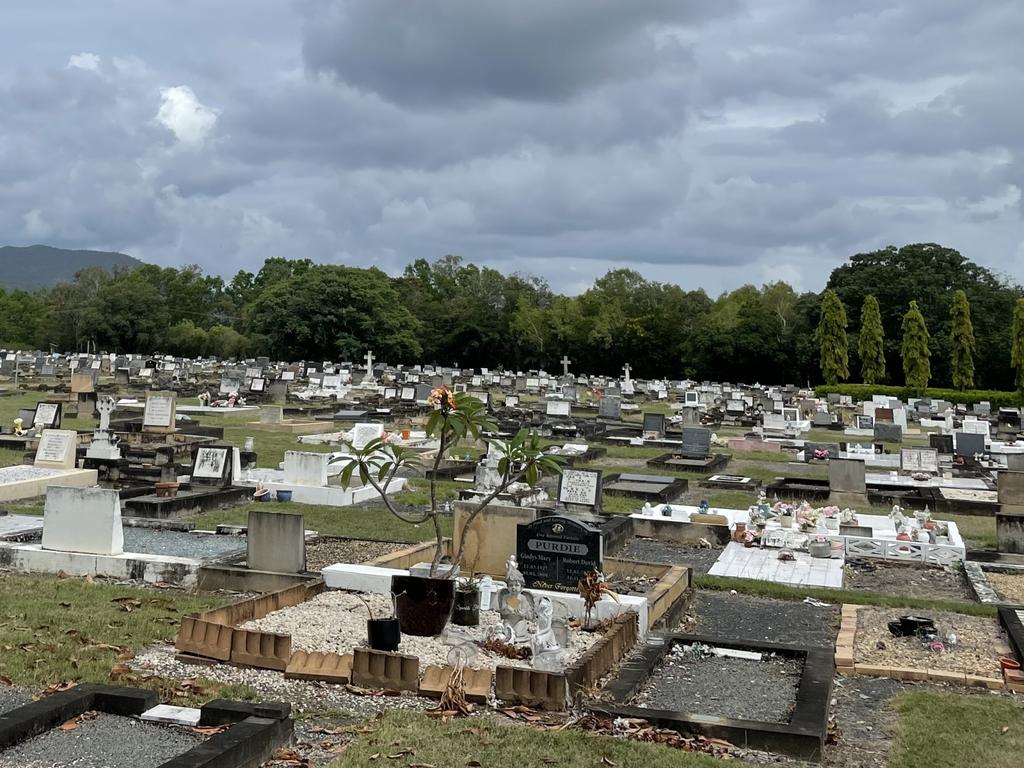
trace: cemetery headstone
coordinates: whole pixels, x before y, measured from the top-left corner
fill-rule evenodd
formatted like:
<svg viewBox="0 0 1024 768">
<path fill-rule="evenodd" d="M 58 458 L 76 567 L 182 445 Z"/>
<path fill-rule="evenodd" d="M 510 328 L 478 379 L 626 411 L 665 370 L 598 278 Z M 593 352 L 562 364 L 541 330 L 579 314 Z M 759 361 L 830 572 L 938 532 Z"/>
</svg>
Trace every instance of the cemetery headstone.
<svg viewBox="0 0 1024 768">
<path fill-rule="evenodd" d="M 251 570 L 278 573 L 303 573 L 306 569 L 304 516 L 297 514 L 251 510 L 248 517 L 247 542 L 247 567 Z"/>
<path fill-rule="evenodd" d="M 569 417 L 571 414 L 571 404 L 567 401 L 560 401 L 555 400 L 546 402 L 546 409 L 545 411 L 547 416 L 564 417 Z"/>
<path fill-rule="evenodd" d="M 900 459 L 901 469 L 906 472 L 920 472 L 935 473 L 939 472 L 938 453 L 934 448 L 902 448 L 900 454 Z"/>
<path fill-rule="evenodd" d="M 43 549 L 102 555 L 119 555 L 123 553 L 123 531 L 120 504 L 118 491 L 110 489 L 51 486 L 47 490 L 44 511 L 43 531 L 41 545 Z"/>
<path fill-rule="evenodd" d="M 173 432 L 175 428 L 176 402 L 175 392 L 163 391 L 161 392 L 151 392 L 147 394 L 143 418 L 143 431 Z"/>
<path fill-rule="evenodd" d="M 61 430 L 47 429 L 42 431 L 39 441 L 34 461 L 34 466 L 43 468 L 58 469 L 73 469 L 76 464 L 77 433 L 72 430 Z"/>
<path fill-rule="evenodd" d="M 954 435 L 954 455 L 970 459 L 979 454 L 984 454 L 986 450 L 985 436 L 981 434 L 966 432 L 956 432 Z"/>
<path fill-rule="evenodd" d="M 193 452 L 193 463 L 191 478 L 193 485 L 197 484 L 215 487 L 226 487 L 231 484 L 232 472 L 232 448 L 228 446 L 204 446 L 196 446 Z"/>
<path fill-rule="evenodd" d="M 697 458 L 707 458 L 710 454 L 711 431 L 705 428 L 691 427 L 684 427 L 682 431 L 682 438 L 681 442 L 680 453 L 685 456 Z"/>
<path fill-rule="evenodd" d="M 665 424 L 666 422 L 665 415 L 660 413 L 644 413 L 642 431 L 645 435 L 652 434 L 659 439 L 665 436 Z"/>
<path fill-rule="evenodd" d="M 60 429 L 61 425 L 62 408 L 62 404 L 58 402 L 43 401 L 38 403 L 31 421 L 32 425 L 37 429 Z"/>
<path fill-rule="evenodd" d="M 880 422 L 876 417 L 873 433 L 873 438 L 875 442 L 891 443 L 902 443 L 903 431 L 900 425 L 887 422 Z"/>
<path fill-rule="evenodd" d="M 609 419 L 617 419 L 621 418 L 621 399 L 617 397 L 612 397 L 606 396 L 599 399 L 598 408 L 599 417 Z"/>
<path fill-rule="evenodd" d="M 384 434 L 384 425 L 381 423 L 358 423 L 353 427 L 351 444 L 355 449 L 360 450 L 373 440 L 382 438 Z"/>
<path fill-rule="evenodd" d="M 583 508 L 596 513 L 601 513 L 601 497 L 602 493 L 601 482 L 602 470 L 586 470 L 565 468 L 560 476 L 558 490 L 558 501 L 569 509 Z"/>
<path fill-rule="evenodd" d="M 588 573 L 595 570 L 601 571 L 603 558 L 601 533 L 598 528 L 564 516 L 544 516 L 530 523 L 517 525 L 517 539 L 516 558 L 527 587 L 576 593 L 579 581 Z"/>
</svg>

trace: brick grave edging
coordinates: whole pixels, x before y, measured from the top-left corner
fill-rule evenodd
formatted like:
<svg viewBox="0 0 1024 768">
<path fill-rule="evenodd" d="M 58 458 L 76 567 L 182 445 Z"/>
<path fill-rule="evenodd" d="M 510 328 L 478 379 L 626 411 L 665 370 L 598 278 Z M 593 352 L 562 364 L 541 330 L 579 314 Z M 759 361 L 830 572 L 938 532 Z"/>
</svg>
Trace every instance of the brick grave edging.
<svg viewBox="0 0 1024 768">
<path fill-rule="evenodd" d="M 294 724 L 290 717 L 291 705 L 284 702 L 270 702 L 259 704 L 215 699 L 202 707 L 199 725 L 204 726 L 231 725 L 228 729 L 212 736 L 186 752 L 161 764 L 160 768 L 235 768 L 239 766 L 258 764 L 270 757 L 276 747 L 288 741 L 292 736 Z M 156 691 L 125 687 L 86 684 L 53 694 L 0 715 L 0 752 L 57 726 L 88 711 L 94 711 L 123 716 L 138 716 L 160 703 Z"/>
<path fill-rule="evenodd" d="M 841 614 L 841 623 L 835 646 L 835 659 L 836 671 L 843 674 L 887 678 L 903 681 L 915 681 L 941 683 L 970 687 L 983 687 L 992 690 L 1006 690 L 1018 693 L 1024 693 L 1024 678 L 1019 675 L 1007 675 L 1005 679 L 935 669 L 863 664 L 857 663 L 854 652 L 857 629 L 857 613 L 863 606 L 855 604 L 843 604 Z"/>
<path fill-rule="evenodd" d="M 577 692 L 585 691 L 592 687 L 620 661 L 636 644 L 638 637 L 638 614 L 634 611 L 627 611 L 616 616 L 600 638 L 585 653 L 563 672 L 548 672 L 534 669 L 499 665 L 495 670 L 495 697 L 507 704 L 522 704 L 551 711 L 562 711 Z"/>
<path fill-rule="evenodd" d="M 726 740 L 738 746 L 783 753 L 803 760 L 820 761 L 824 750 L 834 670 L 832 659 L 827 650 L 792 645 L 730 640 L 703 636 L 668 633 L 649 636 L 644 646 L 624 663 L 605 689 L 606 699 L 587 702 L 587 709 L 604 716 L 643 719 L 659 727 L 669 728 L 684 734 L 697 734 Z M 728 648 L 758 651 L 802 660 L 803 666 L 793 711 L 788 722 L 776 723 L 719 717 L 696 712 L 669 711 L 632 706 L 629 702 L 650 677 L 674 644 L 697 642 Z"/>
</svg>

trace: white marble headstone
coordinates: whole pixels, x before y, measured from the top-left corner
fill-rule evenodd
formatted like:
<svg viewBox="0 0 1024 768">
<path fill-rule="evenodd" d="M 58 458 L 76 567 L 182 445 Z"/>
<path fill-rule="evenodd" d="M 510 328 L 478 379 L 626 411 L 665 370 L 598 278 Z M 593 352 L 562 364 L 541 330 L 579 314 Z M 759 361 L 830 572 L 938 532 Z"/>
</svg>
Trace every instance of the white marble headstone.
<svg viewBox="0 0 1024 768">
<path fill-rule="evenodd" d="M 105 555 L 118 555 L 123 553 L 123 531 L 118 491 L 110 489 L 50 486 L 47 491 L 44 512 L 42 549 Z"/>
</svg>

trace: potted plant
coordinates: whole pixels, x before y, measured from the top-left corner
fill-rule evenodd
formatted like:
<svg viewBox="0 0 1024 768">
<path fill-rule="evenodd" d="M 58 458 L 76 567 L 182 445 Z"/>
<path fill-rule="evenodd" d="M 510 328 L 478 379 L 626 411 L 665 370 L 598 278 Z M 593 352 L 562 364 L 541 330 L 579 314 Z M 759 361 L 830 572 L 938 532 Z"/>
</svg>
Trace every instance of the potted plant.
<svg viewBox="0 0 1024 768">
<path fill-rule="evenodd" d="M 392 615 L 387 617 L 374 618 L 372 609 L 367 601 L 360 594 L 355 595 L 365 606 L 369 616 L 367 623 L 367 643 L 370 649 L 387 652 L 396 652 L 400 644 L 401 636 L 399 620 L 394 614 L 395 598 L 392 595 Z"/>
<path fill-rule="evenodd" d="M 460 546 L 442 576 L 438 575 L 446 550 L 442 524 L 443 504 L 439 503 L 436 486 L 439 466 L 465 440 L 479 440 L 483 434 L 496 432 L 497 428 L 480 400 L 466 393 L 454 393 L 442 386 L 432 391 L 427 401 L 434 407 L 426 426 L 426 435 L 439 441 L 429 476 L 429 504 L 423 513 L 413 514 L 398 510 L 385 490 L 398 473 L 421 466 L 418 455 L 408 448 L 380 439 L 372 440 L 359 450 L 350 444 L 351 453 L 335 462 L 342 465 L 340 480 L 342 487 L 348 487 L 353 477 L 376 490 L 387 509 L 401 520 L 416 525 L 428 522 L 432 525 L 436 546 L 428 577 L 397 575 L 392 578 L 392 591 L 396 598 L 396 611 L 403 633 L 418 636 L 431 636 L 441 633 L 451 616 L 455 598 L 455 579 L 464 560 L 466 536 L 459 535 Z M 462 534 L 488 505 L 516 483 L 525 482 L 535 486 L 543 472 L 560 472 L 563 457 L 544 454 L 538 437 L 523 430 L 507 441 L 486 440 L 499 454 L 498 471 L 503 480 L 479 502 L 464 519 Z"/>
<path fill-rule="evenodd" d="M 452 615 L 452 623 L 461 626 L 478 626 L 480 622 L 480 583 L 478 578 L 472 576 L 461 581 L 456 587 L 454 601 L 454 607 Z"/>
<path fill-rule="evenodd" d="M 813 558 L 831 558 L 831 543 L 827 537 L 823 536 L 816 536 L 808 541 L 808 553 Z"/>
</svg>

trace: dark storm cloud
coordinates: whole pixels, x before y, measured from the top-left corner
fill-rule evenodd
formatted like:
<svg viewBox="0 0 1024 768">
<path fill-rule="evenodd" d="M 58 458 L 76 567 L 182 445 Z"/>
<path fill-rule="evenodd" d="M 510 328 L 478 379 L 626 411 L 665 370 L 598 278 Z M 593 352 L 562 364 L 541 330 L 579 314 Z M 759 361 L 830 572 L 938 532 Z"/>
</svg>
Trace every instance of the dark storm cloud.
<svg viewBox="0 0 1024 768">
<path fill-rule="evenodd" d="M 846 5 L 800 0 L 713 2 L 588 0 L 500 2 L 496 0 L 297 0 L 293 3 L 106 0 L 86 5 L 68 1 L 5 9 L 6 45 L 0 53 L 0 225 L 9 242 L 118 249 L 165 264 L 197 263 L 218 274 L 257 268 L 267 256 L 305 257 L 399 270 L 412 259 L 456 252 L 476 262 L 543 275 L 558 289 L 580 290 L 607 269 L 631 265 L 650 277 L 712 290 L 780 278 L 813 290 L 849 254 L 894 243 L 933 240 L 959 248 L 969 257 L 1024 279 L 1024 101 L 1019 96 L 1024 64 L 1017 52 L 1024 22 L 1013 0 L 985 2 L 868 0 Z"/>
</svg>

